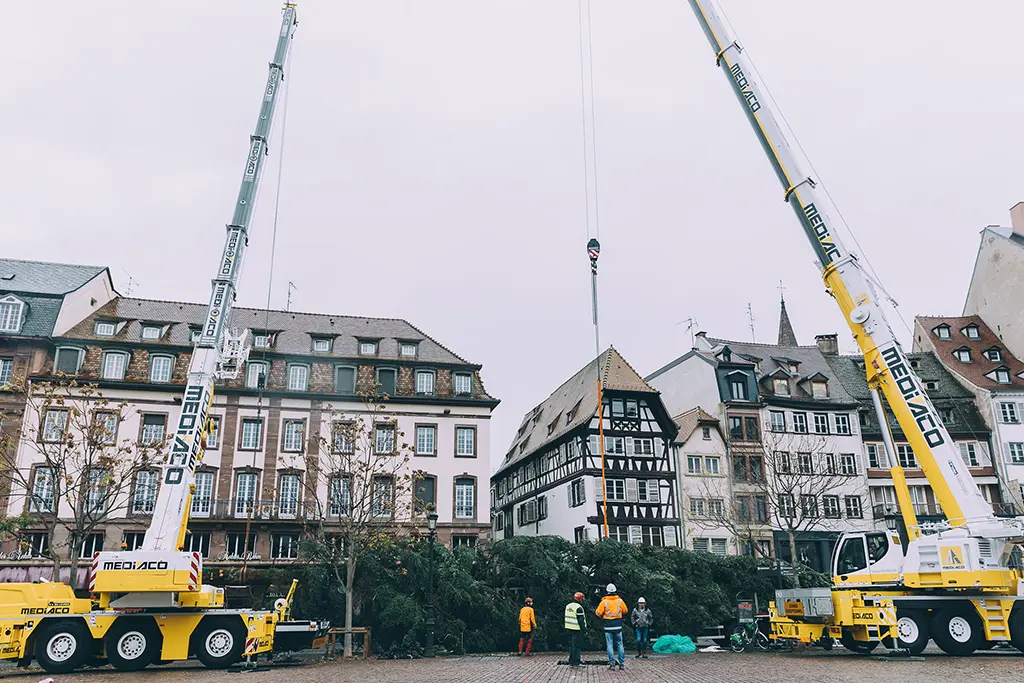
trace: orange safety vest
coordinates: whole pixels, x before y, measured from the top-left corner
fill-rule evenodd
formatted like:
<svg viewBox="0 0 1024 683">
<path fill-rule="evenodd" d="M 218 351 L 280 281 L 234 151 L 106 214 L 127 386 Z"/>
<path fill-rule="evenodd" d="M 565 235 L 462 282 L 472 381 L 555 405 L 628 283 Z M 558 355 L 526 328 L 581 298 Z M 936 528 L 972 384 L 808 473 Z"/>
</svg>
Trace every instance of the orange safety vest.
<svg viewBox="0 0 1024 683">
<path fill-rule="evenodd" d="M 624 601 L 619 596 L 610 595 L 604 596 L 596 611 L 596 615 L 606 620 L 621 620 L 624 614 L 629 611 Z"/>
<path fill-rule="evenodd" d="M 524 633 L 530 632 L 536 628 L 537 624 L 535 617 L 534 609 L 528 605 L 521 608 L 519 616 L 520 631 Z"/>
</svg>

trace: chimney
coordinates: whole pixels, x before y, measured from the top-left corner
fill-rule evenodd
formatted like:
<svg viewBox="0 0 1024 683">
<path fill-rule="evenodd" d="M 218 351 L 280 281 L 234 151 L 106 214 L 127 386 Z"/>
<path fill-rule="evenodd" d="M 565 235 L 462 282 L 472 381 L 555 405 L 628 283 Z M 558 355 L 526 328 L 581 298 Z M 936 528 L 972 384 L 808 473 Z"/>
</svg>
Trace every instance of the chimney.
<svg viewBox="0 0 1024 683">
<path fill-rule="evenodd" d="M 1011 225 L 1013 232 L 1019 235 L 1024 235 L 1024 202 L 1018 202 L 1015 206 L 1010 209 Z"/>
<path fill-rule="evenodd" d="M 815 338 L 816 343 L 821 353 L 827 356 L 835 356 L 839 355 L 838 334 L 827 334 L 825 335 L 817 335 Z"/>
<path fill-rule="evenodd" d="M 706 331 L 701 330 L 696 333 L 695 338 L 695 349 L 707 351 L 714 348 L 713 344 L 707 340 Z"/>
</svg>

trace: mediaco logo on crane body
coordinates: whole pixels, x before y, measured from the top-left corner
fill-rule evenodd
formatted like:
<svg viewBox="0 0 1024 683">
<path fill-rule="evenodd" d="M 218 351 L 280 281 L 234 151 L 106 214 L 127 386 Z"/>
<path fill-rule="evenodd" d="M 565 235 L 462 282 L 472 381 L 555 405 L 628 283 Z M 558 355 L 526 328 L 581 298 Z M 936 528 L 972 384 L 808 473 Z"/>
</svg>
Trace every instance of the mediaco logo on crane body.
<svg viewBox="0 0 1024 683">
<path fill-rule="evenodd" d="M 194 472 L 198 463 L 202 431 L 209 418 L 210 396 L 206 385 L 191 385 L 186 388 L 182 403 L 181 411 L 170 451 L 167 460 L 168 468 L 165 475 L 164 483 L 171 486 L 183 482 L 186 468 L 190 474 Z"/>
<path fill-rule="evenodd" d="M 946 442 L 938 419 L 927 398 L 921 390 L 917 380 L 911 373 L 897 347 L 893 346 L 883 352 L 882 357 L 886 364 L 919 429 L 930 447 L 937 447 Z"/>
<path fill-rule="evenodd" d="M 755 113 L 761 109 L 761 106 L 756 95 L 751 88 L 750 83 L 739 64 L 734 64 L 730 67 L 730 71 L 736 83 L 740 90 L 741 95 L 747 103 L 751 111 Z"/>
<path fill-rule="evenodd" d="M 70 614 L 70 602 L 57 602 L 49 601 L 46 607 L 27 607 L 21 609 L 21 614 Z M 5 648 L 4 652 L 9 651 Z"/>
<path fill-rule="evenodd" d="M 130 571 L 143 570 L 156 570 L 160 571 L 168 569 L 169 565 L 167 561 L 105 561 L 103 564 L 103 570 L 126 570 Z"/>
<path fill-rule="evenodd" d="M 815 205 L 812 203 L 804 206 L 804 213 L 815 233 L 817 239 L 830 263 L 838 259 L 841 255 L 831 236 L 829 228 Z"/>
</svg>

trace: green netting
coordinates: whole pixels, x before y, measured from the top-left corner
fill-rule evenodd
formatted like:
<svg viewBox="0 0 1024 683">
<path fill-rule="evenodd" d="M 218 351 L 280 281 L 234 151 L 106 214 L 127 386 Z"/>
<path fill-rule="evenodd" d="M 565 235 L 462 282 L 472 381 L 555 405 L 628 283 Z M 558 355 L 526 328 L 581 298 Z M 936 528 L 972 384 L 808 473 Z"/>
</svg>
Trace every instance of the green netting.
<svg viewBox="0 0 1024 683">
<path fill-rule="evenodd" d="M 690 637 L 677 635 L 663 635 L 658 638 L 653 646 L 653 650 L 658 653 L 674 653 L 689 654 L 696 651 L 696 647 Z"/>
</svg>

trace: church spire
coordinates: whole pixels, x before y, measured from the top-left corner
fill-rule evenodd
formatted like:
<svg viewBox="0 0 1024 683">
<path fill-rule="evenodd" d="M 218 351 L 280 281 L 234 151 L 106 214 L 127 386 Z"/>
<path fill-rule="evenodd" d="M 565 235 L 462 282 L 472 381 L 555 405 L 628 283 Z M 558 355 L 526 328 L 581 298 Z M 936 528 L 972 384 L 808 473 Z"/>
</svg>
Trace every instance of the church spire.
<svg viewBox="0 0 1024 683">
<path fill-rule="evenodd" d="M 788 315 L 784 298 L 784 287 L 781 280 L 779 285 L 780 293 L 780 306 L 781 306 L 778 337 L 778 346 L 796 347 L 798 344 L 795 333 Z"/>
</svg>

